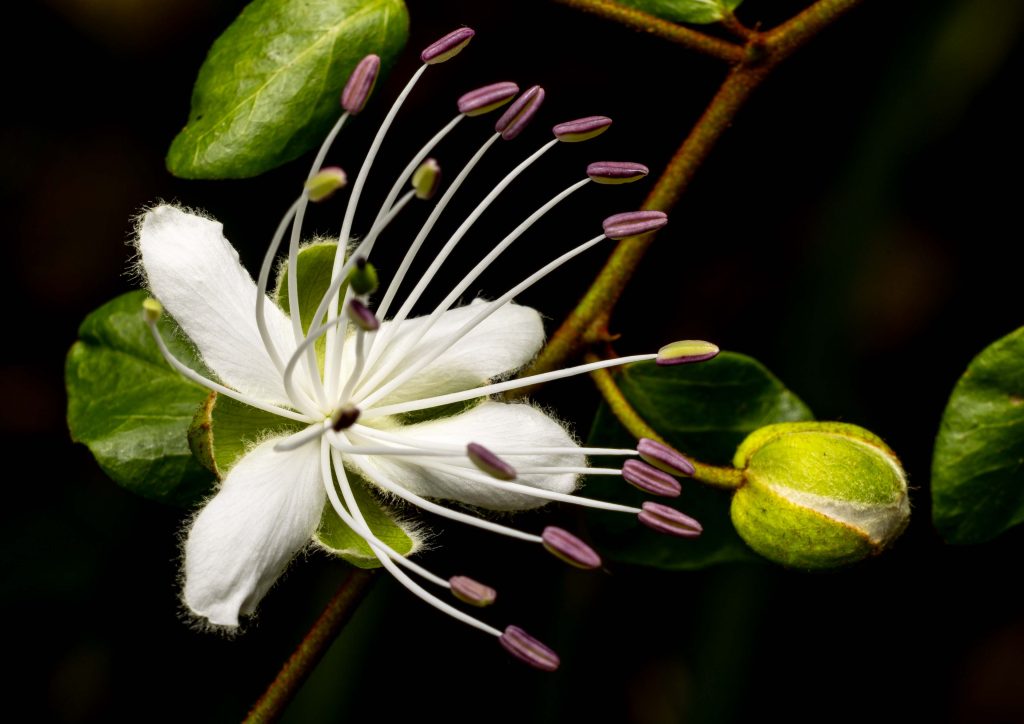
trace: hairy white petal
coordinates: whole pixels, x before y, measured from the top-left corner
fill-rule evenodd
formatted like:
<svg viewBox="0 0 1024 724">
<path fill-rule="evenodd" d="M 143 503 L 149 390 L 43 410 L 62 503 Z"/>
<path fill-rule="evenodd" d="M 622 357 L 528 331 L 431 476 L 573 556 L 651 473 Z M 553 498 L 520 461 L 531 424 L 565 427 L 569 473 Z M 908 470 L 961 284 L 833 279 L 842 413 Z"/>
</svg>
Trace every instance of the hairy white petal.
<svg viewBox="0 0 1024 724">
<path fill-rule="evenodd" d="M 325 498 L 321 477 L 318 440 L 289 452 L 275 452 L 272 446 L 282 438 L 275 438 L 262 443 L 238 461 L 226 477 L 218 493 L 210 499 L 192 523 L 184 546 L 185 558 L 184 601 L 192 611 L 215 625 L 237 626 L 239 614 L 250 614 L 296 553 L 308 543 L 319 522 Z"/>
<path fill-rule="evenodd" d="M 137 242 L 143 270 L 151 291 L 196 346 L 205 363 L 225 384 L 253 397 L 278 404 L 289 404 L 281 376 L 271 360 L 261 340 L 255 319 L 256 285 L 239 261 L 237 252 L 224 237 L 221 223 L 166 205 L 148 211 L 141 219 Z M 282 357 L 286 360 L 295 347 L 289 321 L 280 308 L 268 299 L 265 305 L 268 327 Z"/>
<path fill-rule="evenodd" d="M 488 401 L 458 415 L 431 421 L 388 429 L 392 435 L 405 436 L 419 444 L 462 445 L 474 442 L 490 447 L 504 449 L 550 447 L 575 447 L 576 443 L 560 423 L 543 412 L 526 404 L 508 404 Z M 373 474 L 382 476 L 422 497 L 451 500 L 494 510 L 520 510 L 538 507 L 545 504 L 545 500 L 500 489 L 445 472 L 440 472 L 402 458 L 378 455 L 360 459 L 359 464 L 374 467 Z M 586 464 L 583 454 L 533 454 L 510 458 L 517 467 L 532 468 L 543 466 L 578 467 Z M 577 475 L 563 474 L 525 474 L 518 477 L 515 482 L 561 493 L 571 493 L 577 487 Z"/>
<path fill-rule="evenodd" d="M 493 378 L 508 374 L 523 366 L 533 358 L 544 341 L 543 325 L 539 313 L 531 308 L 509 303 L 497 310 L 456 343 L 446 347 L 439 357 L 375 404 L 390 404 L 476 387 Z M 451 309 L 442 314 L 427 333 L 415 345 L 409 342 L 418 335 L 427 317 L 412 318 L 401 322 L 397 330 L 388 321 L 381 325 L 389 345 L 383 359 L 377 361 L 365 374 L 357 390 L 358 397 L 363 398 L 399 374 L 409 365 L 435 351 L 449 336 L 482 311 L 489 302 L 477 300 L 473 303 Z M 351 355 L 353 344 L 351 338 L 346 345 L 346 355 Z"/>
</svg>

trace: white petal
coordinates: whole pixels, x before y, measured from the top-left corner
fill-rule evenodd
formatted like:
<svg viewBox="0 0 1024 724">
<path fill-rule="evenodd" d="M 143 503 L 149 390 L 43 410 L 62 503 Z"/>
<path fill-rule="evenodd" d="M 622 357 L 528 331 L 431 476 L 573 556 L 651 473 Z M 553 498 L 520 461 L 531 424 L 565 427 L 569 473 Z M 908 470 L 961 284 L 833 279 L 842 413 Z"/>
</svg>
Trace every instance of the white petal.
<svg viewBox="0 0 1024 724">
<path fill-rule="evenodd" d="M 468 389 L 486 383 L 489 379 L 509 374 L 528 363 L 540 348 L 544 340 L 543 324 L 539 313 L 531 308 L 510 303 L 497 310 L 455 344 L 450 346 L 434 361 L 375 404 L 387 404 Z M 362 398 L 398 374 L 411 363 L 436 350 L 447 338 L 491 303 L 479 301 L 455 308 L 443 313 L 430 330 L 415 345 L 409 346 L 409 340 L 419 333 L 426 318 L 422 317 L 402 321 L 396 333 L 392 324 L 385 321 L 381 328 L 386 331 L 389 346 L 383 357 L 363 377 L 370 381 L 368 386 L 359 385 L 358 397 Z M 351 338 L 346 346 L 347 356 L 351 354 Z M 390 369 L 382 370 L 382 365 L 387 365 Z"/>
<path fill-rule="evenodd" d="M 289 403 L 280 374 L 271 360 L 261 340 L 255 319 L 256 284 L 239 262 L 238 254 L 225 238 L 220 223 L 165 205 L 146 212 L 140 225 L 137 244 L 150 290 L 196 346 L 206 364 L 225 384 L 258 399 L 279 404 Z M 268 299 L 266 305 L 268 326 L 283 359 L 287 359 L 295 347 L 289 320 L 275 303 Z"/>
<path fill-rule="evenodd" d="M 496 449 L 527 449 L 541 447 L 574 447 L 576 443 L 570 434 L 553 418 L 527 404 L 509 404 L 487 401 L 461 414 L 436 420 L 388 429 L 389 433 L 407 437 L 419 444 L 465 445 L 474 442 Z M 520 510 L 538 507 L 547 503 L 544 499 L 498 489 L 487 484 L 426 468 L 399 457 L 377 456 L 362 459 L 360 465 L 373 466 L 372 474 L 380 475 L 414 493 L 424 497 L 452 500 L 494 510 Z M 515 466 L 534 468 L 540 466 L 577 467 L 586 465 L 585 456 L 575 454 L 532 454 L 507 459 Z M 523 474 L 515 482 L 561 493 L 571 493 L 577 486 L 577 476 L 572 474 Z"/>
<path fill-rule="evenodd" d="M 296 553 L 309 542 L 319 522 L 325 498 L 320 469 L 319 442 L 314 441 L 294 451 L 276 452 L 273 448 L 276 438 L 263 443 L 244 456 L 230 471 L 217 494 L 208 502 L 192 523 L 185 544 L 185 569 L 184 600 L 192 611 L 215 625 L 237 626 L 239 614 L 250 614 Z"/>
</svg>

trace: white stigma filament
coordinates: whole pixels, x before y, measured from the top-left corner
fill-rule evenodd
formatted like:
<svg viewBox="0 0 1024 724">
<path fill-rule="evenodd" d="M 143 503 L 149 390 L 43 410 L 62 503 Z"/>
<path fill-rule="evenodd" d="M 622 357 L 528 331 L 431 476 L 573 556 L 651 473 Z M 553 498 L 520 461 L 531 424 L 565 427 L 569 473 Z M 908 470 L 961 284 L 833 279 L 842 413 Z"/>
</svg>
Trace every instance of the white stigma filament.
<svg viewBox="0 0 1024 724">
<path fill-rule="evenodd" d="M 199 385 L 255 408 L 296 421 L 305 423 L 312 422 L 314 418 L 246 395 L 207 378 L 189 367 L 176 358 L 167 347 L 155 322 L 147 320 L 146 323 L 161 353 L 167 362 L 185 377 Z"/>
<path fill-rule="evenodd" d="M 341 490 L 351 514 L 345 508 L 338 496 L 331 474 L 331 462 L 328 458 L 329 449 L 325 440 L 321 448 L 321 466 L 325 490 L 333 508 L 347 525 L 364 539 L 382 565 L 407 589 L 426 603 L 457 620 L 494 636 L 502 636 L 501 631 L 467 614 L 435 596 L 411 579 L 399 566 L 405 567 L 437 585 L 450 589 L 450 583 L 400 555 L 373 535 L 359 508 L 344 470 L 343 461 L 335 454 L 331 454 Z"/>
<path fill-rule="evenodd" d="M 339 236 L 338 250 L 335 257 L 331 278 L 333 282 L 340 277 L 354 217 L 364 185 L 383 141 L 400 108 L 428 66 L 424 64 L 415 72 L 392 105 L 380 126 L 362 163 L 348 200 Z M 327 333 L 326 361 L 325 366 L 328 396 L 333 397 L 336 393 L 336 382 L 339 371 L 341 353 L 335 348 L 340 346 L 335 329 L 330 327 Z M 335 293 L 328 301 L 328 319 L 333 320 L 338 313 Z"/>
</svg>

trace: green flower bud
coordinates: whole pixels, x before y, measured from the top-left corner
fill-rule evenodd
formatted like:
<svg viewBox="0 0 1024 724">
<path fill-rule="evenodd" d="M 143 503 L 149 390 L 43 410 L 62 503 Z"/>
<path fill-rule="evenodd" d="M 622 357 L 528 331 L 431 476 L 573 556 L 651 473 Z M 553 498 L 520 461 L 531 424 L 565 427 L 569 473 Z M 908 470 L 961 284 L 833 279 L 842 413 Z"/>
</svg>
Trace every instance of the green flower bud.
<svg viewBox="0 0 1024 724">
<path fill-rule="evenodd" d="M 799 568 L 826 568 L 851 563 L 883 550 L 901 534 L 909 520 L 910 511 L 905 474 L 896 455 L 882 440 L 869 431 L 850 424 L 826 422 L 779 423 L 759 429 L 747 437 L 737 450 L 733 465 L 744 472 L 744 484 L 735 492 L 731 506 L 731 517 L 736 530 L 753 550 L 774 561 Z"/>
</svg>

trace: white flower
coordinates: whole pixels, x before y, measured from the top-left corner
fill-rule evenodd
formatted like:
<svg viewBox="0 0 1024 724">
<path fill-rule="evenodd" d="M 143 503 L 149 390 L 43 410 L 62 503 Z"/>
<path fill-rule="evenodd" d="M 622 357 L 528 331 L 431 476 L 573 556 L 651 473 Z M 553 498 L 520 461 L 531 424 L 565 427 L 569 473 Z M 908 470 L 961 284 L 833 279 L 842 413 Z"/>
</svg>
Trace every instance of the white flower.
<svg viewBox="0 0 1024 724">
<path fill-rule="evenodd" d="M 329 287 L 307 333 L 299 316 L 299 236 L 307 201 L 342 183 L 343 174 L 320 169 L 331 142 L 350 113 L 344 113 L 317 156 L 306 188 L 278 227 L 257 282 L 244 270 L 218 222 L 172 206 L 158 206 L 143 215 L 138 230 L 139 264 L 157 304 L 150 301 L 144 315 L 164 356 L 185 375 L 218 393 L 306 426 L 299 432 L 261 440 L 237 461 L 191 524 L 184 546 L 184 601 L 194 614 L 217 626 L 235 627 L 241 615 L 251 614 L 295 554 L 311 542 L 326 504 L 367 543 L 384 567 L 417 595 L 462 621 L 494 635 L 517 657 L 542 669 L 558 665 L 554 654 L 513 625 L 503 632 L 438 599 L 408 574 L 450 590 L 462 601 L 483 606 L 493 600 L 494 590 L 463 577 L 441 578 L 393 550 L 371 532 L 355 498 L 350 478 L 354 473 L 386 496 L 446 517 L 535 543 L 581 567 L 600 565 L 596 553 L 568 532 L 549 527 L 542 535 L 523 532 L 437 500 L 492 510 L 523 510 L 557 499 L 638 515 L 653 527 L 665 529 L 664 515 L 572 495 L 581 474 L 623 475 L 619 468 L 587 468 L 586 454 L 636 456 L 637 450 L 582 449 L 560 423 L 534 406 L 493 401 L 492 394 L 602 367 L 658 357 L 651 353 L 499 383 L 531 360 L 545 339 L 540 314 L 511 300 L 526 287 L 602 239 L 603 234 L 561 256 L 495 300 L 453 306 L 482 271 L 550 207 L 591 179 L 576 183 L 532 215 L 498 245 L 427 316 L 410 316 L 424 288 L 482 211 L 520 173 L 558 140 L 531 156 L 494 189 L 447 242 L 397 310 L 391 312 L 410 264 L 453 194 L 500 132 L 490 138 L 438 201 L 373 313 L 368 292 L 357 283 L 380 232 L 415 196 L 430 197 L 437 165 L 423 160 L 455 121 L 428 143 L 400 175 L 367 234 L 348 255 L 337 253 Z M 172 357 L 155 326 L 161 304 L 175 318 L 217 380 L 205 378 Z M 354 216 L 367 174 L 397 108 L 426 66 L 422 66 L 387 117 L 350 193 L 337 248 L 347 250 Z M 279 246 L 289 229 L 289 316 L 265 292 Z M 458 414 L 405 424 L 400 415 L 465 401 L 477 401 Z M 518 102 L 497 125 L 522 127 L 544 95 L 533 90 L 530 102 Z M 665 474 L 632 460 L 630 482 Z M 368 93 L 375 67 L 370 59 L 354 77 Z M 348 110 L 361 108 L 366 99 L 350 87 Z M 417 168 L 416 190 L 397 198 Z M 316 348 L 322 338 L 327 338 L 322 360 Z M 339 295 L 349 316 L 337 314 Z"/>
</svg>

